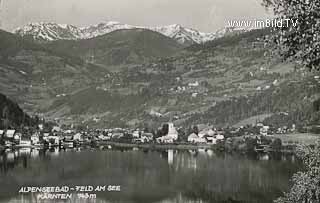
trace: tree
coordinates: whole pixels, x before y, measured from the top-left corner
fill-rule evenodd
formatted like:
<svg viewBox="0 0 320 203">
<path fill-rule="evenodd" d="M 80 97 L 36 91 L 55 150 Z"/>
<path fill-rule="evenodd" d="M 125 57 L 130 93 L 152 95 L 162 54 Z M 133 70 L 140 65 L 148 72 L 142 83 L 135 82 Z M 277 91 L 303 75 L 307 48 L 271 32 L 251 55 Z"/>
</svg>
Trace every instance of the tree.
<svg viewBox="0 0 320 203">
<path fill-rule="evenodd" d="M 276 50 L 284 59 L 298 61 L 306 67 L 312 70 L 320 70 L 320 0 L 263 0 L 264 4 L 267 8 L 272 8 L 278 20 L 283 21 L 284 26 L 276 28 L 274 33 L 270 38 L 271 41 L 278 45 Z"/>
<path fill-rule="evenodd" d="M 269 40 L 276 44 L 276 51 L 285 59 L 299 62 L 311 70 L 320 70 L 320 0 L 263 0 L 266 7 L 273 9 L 278 21 L 288 22 L 285 26 L 277 27 L 270 37 Z M 314 148 L 308 147 L 303 147 L 299 151 L 298 156 L 301 157 L 305 165 L 305 170 L 297 173 L 293 177 L 293 186 L 289 193 L 285 193 L 283 197 L 281 197 L 274 202 L 279 203 L 309 203 L 320 202 L 320 147 L 318 143 Z"/>
<path fill-rule="evenodd" d="M 2 110 L 2 117 L 1 115 L 2 119 L 2 127 L 4 127 L 5 129 L 9 129 L 8 128 L 10 125 L 9 114 L 9 110 L 8 106 L 4 106 Z"/>
<path fill-rule="evenodd" d="M 194 132 L 197 136 L 199 134 L 199 130 L 197 125 L 193 126 L 193 134 Z"/>
<path fill-rule="evenodd" d="M 277 199 L 274 203 L 313 203 L 320 202 L 320 147 L 319 142 L 314 148 L 308 147 L 301 147 L 298 151 L 298 156 L 302 159 L 305 166 L 305 171 L 299 172 L 293 175 L 292 180 L 294 184 L 290 191 L 284 194 L 284 196 Z"/>
<path fill-rule="evenodd" d="M 281 139 L 277 138 L 273 140 L 270 145 L 273 150 L 279 152 L 281 151 L 282 143 Z"/>
</svg>

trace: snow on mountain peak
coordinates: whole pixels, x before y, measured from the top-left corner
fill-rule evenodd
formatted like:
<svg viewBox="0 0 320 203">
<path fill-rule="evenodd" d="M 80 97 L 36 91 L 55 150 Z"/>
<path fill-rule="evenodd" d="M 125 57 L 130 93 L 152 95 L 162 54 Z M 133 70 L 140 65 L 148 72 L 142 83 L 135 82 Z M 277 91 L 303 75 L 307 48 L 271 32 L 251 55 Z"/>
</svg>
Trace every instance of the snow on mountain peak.
<svg viewBox="0 0 320 203">
<path fill-rule="evenodd" d="M 201 32 L 191 28 L 187 28 L 179 24 L 174 24 L 165 26 L 151 27 L 134 26 L 120 23 L 115 21 L 109 21 L 107 22 L 103 22 L 98 24 L 85 27 L 77 27 L 72 25 L 64 24 L 60 24 L 49 22 L 30 23 L 23 27 L 15 29 L 14 32 L 15 33 L 22 36 L 28 35 L 39 41 L 51 41 L 65 39 L 63 40 L 68 40 L 87 39 L 95 37 L 109 33 L 117 30 L 126 29 L 133 29 L 138 28 L 151 30 L 162 34 L 173 39 L 182 44 L 190 45 L 193 44 L 200 44 L 205 42 L 210 41 L 218 37 L 222 36 L 225 31 L 221 31 L 216 33 L 207 33 Z"/>
</svg>

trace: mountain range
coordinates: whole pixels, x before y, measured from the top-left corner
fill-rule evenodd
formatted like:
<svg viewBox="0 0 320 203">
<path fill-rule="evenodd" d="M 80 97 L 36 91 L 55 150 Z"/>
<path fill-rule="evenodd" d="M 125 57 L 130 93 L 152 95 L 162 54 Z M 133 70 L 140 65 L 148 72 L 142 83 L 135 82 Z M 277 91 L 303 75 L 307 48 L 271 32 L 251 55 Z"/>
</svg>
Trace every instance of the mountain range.
<svg viewBox="0 0 320 203">
<path fill-rule="evenodd" d="M 65 123 L 72 123 L 103 127 L 132 126 L 130 127 L 157 126 L 164 122 L 172 121 L 179 126 L 188 126 L 201 123 L 209 123 L 216 126 L 231 126 L 243 120 L 257 121 L 256 117 L 277 116 L 284 112 L 286 116 L 284 125 L 296 124 L 309 125 L 320 122 L 319 102 L 320 98 L 319 74 L 299 70 L 293 63 L 282 62 L 278 57 L 269 57 L 263 39 L 271 33 L 266 29 L 254 30 L 234 35 L 226 35 L 202 44 L 195 43 L 187 47 L 169 37 L 152 30 L 137 28 L 131 29 L 122 29 L 87 39 L 67 40 L 70 36 L 65 33 L 65 39 L 52 40 L 45 43 L 37 43 L 32 39 L 0 30 L 0 91 L 16 101 L 29 114 L 39 113 L 50 119 L 57 119 Z M 277 119 L 272 117 L 272 122 Z"/>
<path fill-rule="evenodd" d="M 128 64 L 138 64 L 159 58 L 171 56 L 182 50 L 185 47 L 172 39 L 154 31 L 143 29 L 136 28 L 132 29 L 128 29 L 118 30 L 89 39 L 73 40 L 59 40 L 47 43 L 46 47 L 57 52 L 67 55 L 80 58 L 85 61 L 106 66 Z"/>
<path fill-rule="evenodd" d="M 175 40 L 179 43 L 184 45 L 201 44 L 223 36 L 228 33 L 233 31 L 235 28 L 225 28 L 213 33 L 205 33 L 191 28 L 187 28 L 180 25 L 176 24 L 165 26 L 151 27 L 135 26 L 112 21 L 108 22 L 102 23 L 86 27 L 78 27 L 71 25 L 66 24 L 48 23 L 40 22 L 42 23 L 30 23 L 25 26 L 15 29 L 13 32 L 21 36 L 31 36 L 35 39 L 43 42 L 61 40 L 71 40 L 88 39 L 103 35 L 117 30 L 128 29 L 142 29 L 151 30 L 159 33 L 171 38 Z"/>
</svg>

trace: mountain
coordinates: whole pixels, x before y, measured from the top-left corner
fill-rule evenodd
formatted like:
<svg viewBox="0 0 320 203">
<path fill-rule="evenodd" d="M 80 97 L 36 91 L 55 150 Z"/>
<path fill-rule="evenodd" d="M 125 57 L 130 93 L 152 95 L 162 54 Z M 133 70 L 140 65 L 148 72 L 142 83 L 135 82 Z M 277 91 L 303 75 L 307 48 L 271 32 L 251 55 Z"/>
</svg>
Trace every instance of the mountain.
<svg viewBox="0 0 320 203">
<path fill-rule="evenodd" d="M 19 35 L 22 36 L 33 36 L 35 40 L 36 39 L 42 41 L 51 41 L 59 39 L 77 39 L 81 37 L 82 36 L 82 32 L 77 27 L 70 25 L 63 24 L 49 23 L 31 23 L 21 28 L 17 28 L 14 32 Z"/>
<path fill-rule="evenodd" d="M 117 30 L 110 33 L 93 38 L 80 40 L 60 40 L 49 43 L 46 46 L 61 53 L 65 53 L 73 56 L 82 58 L 84 60 L 93 62 L 97 64 L 110 65 L 133 64 L 141 63 L 147 61 L 158 58 L 172 56 L 184 48 L 185 47 L 170 38 L 156 32 L 150 30 L 135 28 L 136 29 L 121 30 Z"/>
<path fill-rule="evenodd" d="M 180 25 L 177 24 L 166 26 L 161 27 L 149 28 L 164 35 L 174 39 L 178 41 L 179 43 L 188 45 L 195 44 L 201 44 L 214 39 L 217 37 L 215 33 L 206 33 L 200 32 L 194 29 L 188 28 L 186 28 Z"/>
<path fill-rule="evenodd" d="M 85 88 L 90 84 L 94 84 L 110 72 L 103 67 L 82 61 L 81 58 L 71 56 L 65 53 L 61 53 L 55 50 L 52 50 L 47 47 L 16 35 L 0 30 L 0 88 L 3 93 L 18 102 L 21 107 L 29 113 L 42 112 L 46 112 L 52 103 L 60 96 L 67 95 Z"/>
<path fill-rule="evenodd" d="M 286 63 L 275 57 L 268 57 L 266 48 L 263 39 L 268 34 L 268 30 L 254 30 L 238 35 L 229 35 L 201 45 L 194 45 L 173 56 L 152 61 L 128 66 L 117 73 L 117 79 L 97 83 L 81 91 L 76 92 L 58 100 L 52 106 L 52 112 L 68 109 L 63 117 L 71 117 L 73 121 L 101 126 L 135 126 L 139 125 L 158 126 L 163 122 L 170 120 L 178 125 L 187 126 L 202 123 L 208 123 L 218 126 L 231 126 L 245 119 L 261 115 L 276 116 L 285 111 L 288 116 L 284 125 L 293 124 L 305 125 L 317 123 L 320 117 L 319 111 L 312 110 L 320 97 L 319 82 L 313 74 L 295 68 L 294 64 Z"/>
<path fill-rule="evenodd" d="M 320 122 L 319 103 L 319 76 L 314 73 L 301 70 L 291 63 L 286 63 L 275 57 L 269 57 L 263 40 L 270 32 L 266 30 L 254 30 L 233 35 L 234 30 L 222 30 L 223 37 L 201 44 L 195 44 L 179 51 L 182 46 L 172 39 L 154 31 L 136 28 L 116 30 L 110 33 L 89 39 L 73 40 L 60 40 L 47 43 L 34 43 L 16 35 L 4 32 L 0 50 L 2 54 L 0 62 L 0 89 L 13 98 L 25 109 L 35 112 L 42 112 L 47 118 L 58 118 L 63 122 L 103 127 L 136 126 L 158 126 L 163 122 L 171 121 L 180 126 L 188 126 L 201 123 L 209 123 L 216 126 L 230 126 L 248 118 L 267 117 L 268 124 L 277 120 L 281 120 L 281 126 L 293 124 L 310 125 Z M 109 64 L 118 64 L 122 66 L 115 71 L 109 71 L 113 66 Z M 289 115 L 284 119 L 277 116 Z"/>
<path fill-rule="evenodd" d="M 159 27 L 150 27 L 134 26 L 120 23 L 116 22 L 108 22 L 106 23 L 102 23 L 86 27 L 78 27 L 71 25 L 52 23 L 30 23 L 23 27 L 15 29 L 14 33 L 15 33 L 21 36 L 31 36 L 35 39 L 42 42 L 60 40 L 69 40 L 88 39 L 103 35 L 117 30 L 128 29 L 146 29 L 158 32 L 162 34 L 175 40 L 181 44 L 185 45 L 198 44 L 206 42 L 214 39 L 220 35 L 213 33 L 204 33 L 191 28 L 187 28 L 177 24 Z"/>
</svg>

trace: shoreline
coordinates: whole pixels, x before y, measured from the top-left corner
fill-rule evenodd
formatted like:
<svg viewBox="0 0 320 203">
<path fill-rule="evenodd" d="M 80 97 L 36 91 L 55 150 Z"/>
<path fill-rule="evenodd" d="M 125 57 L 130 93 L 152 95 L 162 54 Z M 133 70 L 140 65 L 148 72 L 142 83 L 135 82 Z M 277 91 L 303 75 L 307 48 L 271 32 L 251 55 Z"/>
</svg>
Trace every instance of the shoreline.
<svg viewBox="0 0 320 203">
<path fill-rule="evenodd" d="M 126 143 L 113 142 L 103 141 L 105 142 L 100 142 L 96 144 L 99 146 L 107 146 L 125 148 L 131 148 L 150 149 L 170 149 L 191 150 L 202 149 L 206 150 L 209 149 L 213 150 L 217 149 L 217 147 L 213 145 L 205 144 L 196 145 L 186 144 L 178 144 L 180 143 L 174 144 L 158 144 L 150 143 L 146 144 Z"/>
<path fill-rule="evenodd" d="M 294 146 L 288 148 L 286 145 L 282 146 L 280 150 L 274 150 L 270 148 L 267 148 L 263 150 L 237 150 L 233 149 L 229 150 L 223 145 L 201 144 L 176 143 L 169 144 L 149 143 L 125 143 L 110 141 L 99 141 L 91 143 L 75 143 L 71 146 L 67 146 L 62 144 L 60 145 L 44 146 L 46 145 L 37 146 L 33 145 L 27 146 L 17 146 L 19 145 L 8 147 L 0 146 L 0 151 L 4 151 L 8 149 L 14 149 L 12 150 L 21 149 L 42 149 L 59 148 L 63 148 L 68 149 L 80 147 L 104 148 L 115 149 L 119 148 L 126 149 L 133 149 L 135 148 L 149 150 L 167 150 L 171 149 L 176 150 L 211 150 L 223 152 L 234 152 L 245 153 L 249 152 L 264 153 L 271 153 L 275 152 L 284 153 L 295 153 L 296 151 Z"/>
</svg>

